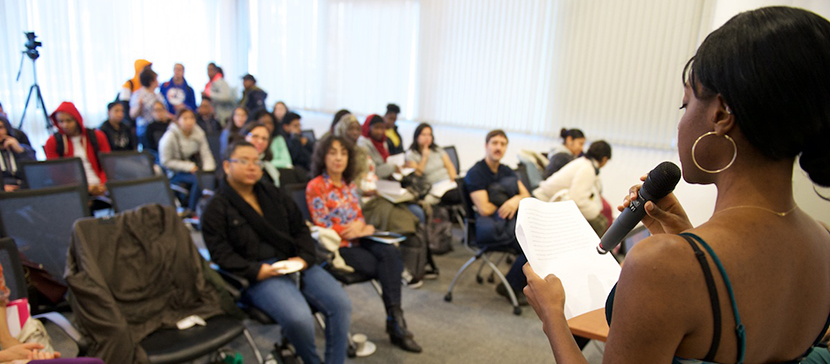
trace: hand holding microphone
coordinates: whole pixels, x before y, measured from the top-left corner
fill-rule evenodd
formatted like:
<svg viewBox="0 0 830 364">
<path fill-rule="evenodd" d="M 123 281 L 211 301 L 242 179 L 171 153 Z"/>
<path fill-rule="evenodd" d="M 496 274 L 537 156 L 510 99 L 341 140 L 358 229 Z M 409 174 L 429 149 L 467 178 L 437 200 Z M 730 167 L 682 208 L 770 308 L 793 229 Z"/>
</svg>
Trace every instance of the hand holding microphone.
<svg viewBox="0 0 830 364">
<path fill-rule="evenodd" d="M 668 204 L 661 201 L 663 208 L 656 206 L 656 203 L 671 193 L 681 177 L 680 169 L 672 162 L 662 162 L 645 176 L 643 186 L 632 188 L 631 193 L 636 195 L 627 197 L 628 203 L 620 215 L 609 228 L 603 236 L 596 250 L 601 254 L 605 254 L 619 244 L 622 240 L 646 215 L 646 205 L 653 208 L 649 213 L 649 218 L 644 222 L 652 233 L 666 232 L 687 224 L 691 227 L 685 212 L 674 197 L 669 198 Z"/>
</svg>

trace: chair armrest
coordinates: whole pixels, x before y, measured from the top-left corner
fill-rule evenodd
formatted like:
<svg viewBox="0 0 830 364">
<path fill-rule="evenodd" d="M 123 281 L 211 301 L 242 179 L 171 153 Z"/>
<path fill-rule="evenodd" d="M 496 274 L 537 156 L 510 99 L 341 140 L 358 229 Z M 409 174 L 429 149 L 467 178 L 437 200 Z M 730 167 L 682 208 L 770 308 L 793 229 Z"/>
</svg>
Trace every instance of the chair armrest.
<svg viewBox="0 0 830 364">
<path fill-rule="evenodd" d="M 242 293 L 240 293 L 251 285 L 247 279 L 237 275 L 235 275 L 213 265 L 212 264 L 212 268 L 222 277 L 225 282 L 225 287 L 234 299 L 235 301 L 239 301 L 241 299 Z"/>
</svg>

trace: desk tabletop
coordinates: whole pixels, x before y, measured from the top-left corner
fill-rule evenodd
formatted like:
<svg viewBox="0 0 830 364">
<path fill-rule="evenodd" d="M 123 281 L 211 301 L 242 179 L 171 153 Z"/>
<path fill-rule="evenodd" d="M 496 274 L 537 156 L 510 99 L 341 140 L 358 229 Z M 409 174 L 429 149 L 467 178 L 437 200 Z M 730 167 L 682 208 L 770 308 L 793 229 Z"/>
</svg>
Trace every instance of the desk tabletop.
<svg viewBox="0 0 830 364">
<path fill-rule="evenodd" d="M 581 315 L 576 317 L 571 318 L 568 322 L 571 332 L 575 335 L 595 340 L 599 340 L 605 342 L 607 339 L 609 327 L 606 321 L 604 307 Z"/>
</svg>

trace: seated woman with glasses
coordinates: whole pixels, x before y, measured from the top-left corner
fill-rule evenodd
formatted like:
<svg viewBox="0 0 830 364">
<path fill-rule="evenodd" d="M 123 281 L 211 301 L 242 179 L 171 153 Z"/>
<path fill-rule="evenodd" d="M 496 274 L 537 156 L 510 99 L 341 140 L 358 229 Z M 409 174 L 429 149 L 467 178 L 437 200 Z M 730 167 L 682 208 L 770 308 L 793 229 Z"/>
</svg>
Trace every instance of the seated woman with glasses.
<svg viewBox="0 0 830 364">
<path fill-rule="evenodd" d="M 314 241 L 295 201 L 272 184 L 262 182 L 262 162 L 258 148 L 245 141 L 239 141 L 230 145 L 226 151 L 222 167 L 226 176 L 202 216 L 204 240 L 213 261 L 224 270 L 248 279 L 252 285 L 242 293 L 244 300 L 263 311 L 281 325 L 284 333 L 305 363 L 321 363 L 315 347 L 315 327 L 311 306 L 326 316 L 325 334 L 326 338 L 325 363 L 343 363 L 346 357 L 351 310 L 350 300 L 338 282 L 317 263 Z"/>
<path fill-rule="evenodd" d="M 262 165 L 264 172 L 262 180 L 279 187 L 280 183 L 279 177 L 280 175 L 279 170 L 270 163 L 272 156 L 269 146 L 270 138 L 270 130 L 266 124 L 258 122 L 254 122 L 246 125 L 240 132 L 240 136 L 246 141 L 252 144 L 259 152 L 260 160 L 263 161 Z"/>
<path fill-rule="evenodd" d="M 359 202 L 360 196 L 353 180 L 355 169 L 355 152 L 353 144 L 340 136 L 331 136 L 318 142 L 312 157 L 312 175 L 317 176 L 309 182 L 306 189 L 306 198 L 313 223 L 319 226 L 335 230 L 341 236 L 340 254 L 347 264 L 363 275 L 378 279 L 382 287 L 382 296 L 387 314 L 386 329 L 392 343 L 407 351 L 420 352 L 421 348 L 414 340 L 413 335 L 407 329 L 401 305 L 401 293 L 403 264 L 400 251 L 393 245 L 364 238 L 375 233 L 375 228 L 365 223 Z"/>
</svg>

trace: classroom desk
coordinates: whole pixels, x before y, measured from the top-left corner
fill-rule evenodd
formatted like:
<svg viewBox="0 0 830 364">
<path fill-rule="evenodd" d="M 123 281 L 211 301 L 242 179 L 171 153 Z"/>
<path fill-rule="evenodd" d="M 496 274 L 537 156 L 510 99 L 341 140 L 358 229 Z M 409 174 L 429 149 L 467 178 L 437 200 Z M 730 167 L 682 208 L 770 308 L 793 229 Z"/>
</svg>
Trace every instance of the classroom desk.
<svg viewBox="0 0 830 364">
<path fill-rule="evenodd" d="M 573 318 L 567 321 L 572 334 L 578 336 L 586 338 L 605 342 L 607 339 L 609 328 L 605 316 L 605 309 L 601 308 L 581 315 Z"/>
</svg>

